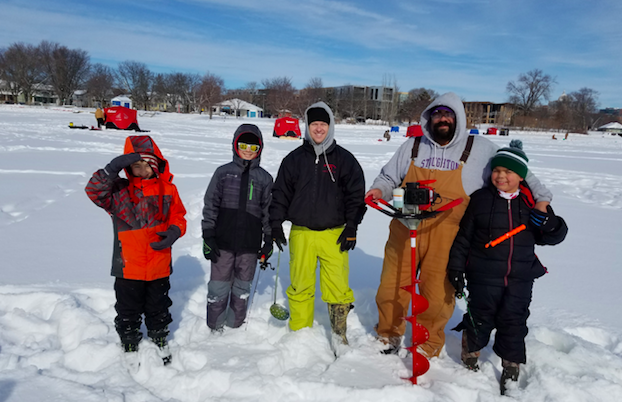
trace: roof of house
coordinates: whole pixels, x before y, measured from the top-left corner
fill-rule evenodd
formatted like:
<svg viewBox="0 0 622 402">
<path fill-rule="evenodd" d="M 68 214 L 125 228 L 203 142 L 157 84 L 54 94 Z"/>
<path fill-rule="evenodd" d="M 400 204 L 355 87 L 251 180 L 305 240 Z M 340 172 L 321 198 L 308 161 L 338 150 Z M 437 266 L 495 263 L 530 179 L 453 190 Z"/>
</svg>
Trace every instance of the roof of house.
<svg viewBox="0 0 622 402">
<path fill-rule="evenodd" d="M 245 101 L 235 98 L 233 99 L 224 101 L 217 104 L 217 106 L 226 106 L 242 110 L 253 110 L 262 111 L 264 110 L 260 107 Z"/>
<path fill-rule="evenodd" d="M 622 124 L 621 124 L 617 122 L 613 122 L 609 123 L 599 127 L 599 129 L 622 129 Z"/>
</svg>

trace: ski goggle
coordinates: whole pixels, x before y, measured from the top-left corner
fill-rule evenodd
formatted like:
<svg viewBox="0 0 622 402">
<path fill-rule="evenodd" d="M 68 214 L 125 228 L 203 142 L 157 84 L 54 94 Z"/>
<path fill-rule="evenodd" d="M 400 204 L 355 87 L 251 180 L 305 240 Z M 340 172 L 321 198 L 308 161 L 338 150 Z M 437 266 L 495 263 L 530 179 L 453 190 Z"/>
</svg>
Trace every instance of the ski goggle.
<svg viewBox="0 0 622 402">
<path fill-rule="evenodd" d="M 260 145 L 243 143 L 242 142 L 238 142 L 238 149 L 242 151 L 244 151 L 249 150 L 253 152 L 257 152 L 259 151 L 261 147 Z"/>
</svg>

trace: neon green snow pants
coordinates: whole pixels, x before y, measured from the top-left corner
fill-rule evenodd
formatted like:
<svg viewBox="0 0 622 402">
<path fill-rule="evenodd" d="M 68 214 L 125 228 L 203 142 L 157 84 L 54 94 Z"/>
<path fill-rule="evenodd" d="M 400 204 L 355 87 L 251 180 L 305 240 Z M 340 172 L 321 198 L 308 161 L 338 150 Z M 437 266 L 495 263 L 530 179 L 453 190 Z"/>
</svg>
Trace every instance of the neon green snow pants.
<svg viewBox="0 0 622 402">
<path fill-rule="evenodd" d="M 319 260 L 320 268 L 320 288 L 323 301 L 330 304 L 348 304 L 354 302 L 353 293 L 349 286 L 349 265 L 348 252 L 341 252 L 337 240 L 344 227 L 340 227 L 319 231 L 312 230 L 305 227 L 292 225 L 289 241 L 290 259 L 290 270 L 291 284 L 286 291 L 289 300 L 290 314 L 289 327 L 295 331 L 305 327 L 311 327 L 313 323 L 316 279 L 316 269 Z"/>
</svg>

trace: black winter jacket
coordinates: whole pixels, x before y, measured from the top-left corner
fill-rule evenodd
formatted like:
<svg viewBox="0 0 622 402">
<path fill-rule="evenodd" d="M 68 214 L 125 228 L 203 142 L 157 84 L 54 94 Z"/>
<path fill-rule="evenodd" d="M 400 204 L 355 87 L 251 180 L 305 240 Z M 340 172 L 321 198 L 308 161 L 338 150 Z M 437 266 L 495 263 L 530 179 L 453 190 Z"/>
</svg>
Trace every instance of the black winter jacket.
<svg viewBox="0 0 622 402">
<path fill-rule="evenodd" d="M 508 279 L 531 281 L 545 274 L 546 270 L 540 262 L 534 251 L 535 245 L 555 245 L 564 240 L 568 230 L 565 222 L 560 216 L 557 228 L 551 232 L 545 233 L 530 224 L 530 212 L 533 207 L 533 201 L 528 187 L 521 185 L 520 197 L 510 200 L 502 198 L 495 187 L 491 185 L 474 192 L 461 222 L 459 231 L 451 249 L 448 270 L 466 272 L 467 282 L 496 286 L 507 286 Z M 486 244 L 517 227 L 524 223 L 527 228 L 510 238 L 493 247 L 485 248 Z"/>
<path fill-rule="evenodd" d="M 262 134 L 256 126 L 248 124 L 243 124 L 235 132 L 232 144 L 233 150 L 233 161 L 217 168 L 213 175 L 204 197 L 204 202 L 202 226 L 204 238 L 215 237 L 219 249 L 237 252 L 245 252 L 254 253 L 258 252 L 262 245 L 262 240 L 271 242 L 271 229 L 268 216 L 273 181 L 271 175 L 259 166 L 264 144 Z M 237 151 L 237 140 L 243 133 L 251 133 L 257 136 L 262 147 L 257 157 L 250 161 L 241 159 Z"/>
<path fill-rule="evenodd" d="M 354 156 L 348 151 L 333 142 L 328 148 L 325 155 L 317 157 L 312 145 L 305 140 L 302 145 L 286 156 L 282 162 L 272 192 L 272 201 L 270 209 L 270 220 L 273 227 L 289 220 L 295 225 L 306 227 L 313 230 L 323 230 L 340 226 L 345 224 L 356 228 L 361 221 L 366 209 L 364 201 L 365 185 L 362 168 Z M 329 172 L 331 168 L 332 178 Z"/>
</svg>

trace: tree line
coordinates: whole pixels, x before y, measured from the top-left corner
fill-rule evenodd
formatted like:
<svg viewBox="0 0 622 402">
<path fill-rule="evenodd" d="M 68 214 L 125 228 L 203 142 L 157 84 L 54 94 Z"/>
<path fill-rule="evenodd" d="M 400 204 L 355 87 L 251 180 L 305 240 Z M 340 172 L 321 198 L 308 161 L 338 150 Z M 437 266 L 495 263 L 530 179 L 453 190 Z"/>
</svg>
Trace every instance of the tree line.
<svg viewBox="0 0 622 402">
<path fill-rule="evenodd" d="M 289 77 L 276 77 L 248 83 L 242 88 L 226 89 L 223 78 L 208 71 L 204 75 L 178 72 L 153 73 L 145 63 L 130 60 L 119 63 L 116 69 L 100 63 L 91 63 L 89 53 L 80 49 L 70 49 L 58 43 L 43 41 L 37 46 L 18 42 L 0 50 L 0 77 L 16 100 L 21 93 L 29 104 L 36 91 L 47 85 L 58 98 L 59 104 L 71 104 L 74 92 L 82 88 L 95 104 L 106 105 L 112 97 L 128 93 L 137 107 L 147 110 L 158 104 L 166 105 L 176 111 L 189 112 L 204 111 L 212 116 L 213 106 L 225 99 L 236 99 L 260 106 L 268 117 L 286 110 L 300 117 L 312 102 L 322 100 L 329 104 L 338 118 L 354 122 L 376 119 L 388 122 L 401 121 L 410 123 L 418 121 L 422 112 L 439 94 L 432 89 L 416 88 L 401 96 L 395 78 L 385 77 L 380 87 L 368 87 L 348 85 L 334 88 L 325 88 L 320 77 L 311 78 L 304 88 L 297 90 Z M 566 95 L 555 101 L 547 103 L 556 82 L 555 78 L 538 69 L 534 69 L 507 83 L 506 89 L 512 112 L 510 125 L 514 126 L 583 131 L 598 123 L 604 124 L 613 118 L 597 114 L 598 93 L 591 88 L 582 88 Z M 240 109 L 242 105 L 233 105 L 234 112 Z M 385 92 L 373 94 L 373 90 Z"/>
</svg>

